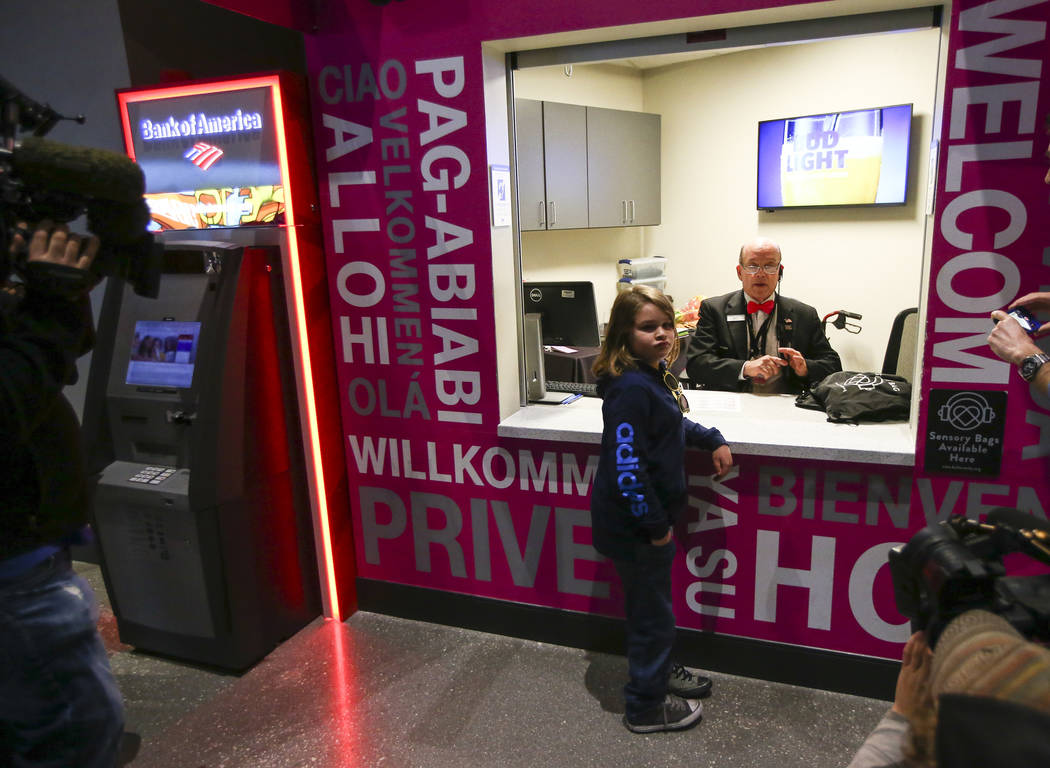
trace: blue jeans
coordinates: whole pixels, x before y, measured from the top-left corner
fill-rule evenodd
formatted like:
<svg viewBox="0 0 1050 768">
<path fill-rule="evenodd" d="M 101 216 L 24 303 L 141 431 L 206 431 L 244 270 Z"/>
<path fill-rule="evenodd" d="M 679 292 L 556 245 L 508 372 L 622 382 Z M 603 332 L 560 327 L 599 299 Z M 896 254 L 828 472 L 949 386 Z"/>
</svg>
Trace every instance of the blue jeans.
<svg viewBox="0 0 1050 768">
<path fill-rule="evenodd" d="M 122 699 L 108 664 L 107 655 L 96 626 L 98 613 L 94 594 L 87 582 L 73 572 L 68 551 L 61 551 L 17 580 L 0 584 L 0 764 L 14 768 L 114 768 L 124 724 Z"/>
<path fill-rule="evenodd" d="M 626 714 L 631 718 L 663 704 L 672 662 L 671 655 L 675 634 L 675 623 L 671 595 L 671 569 L 675 548 L 674 541 L 664 546 L 654 546 L 648 543 L 638 543 L 633 561 L 614 560 L 621 581 L 625 600 L 627 651 L 629 681 L 624 688 Z"/>
</svg>

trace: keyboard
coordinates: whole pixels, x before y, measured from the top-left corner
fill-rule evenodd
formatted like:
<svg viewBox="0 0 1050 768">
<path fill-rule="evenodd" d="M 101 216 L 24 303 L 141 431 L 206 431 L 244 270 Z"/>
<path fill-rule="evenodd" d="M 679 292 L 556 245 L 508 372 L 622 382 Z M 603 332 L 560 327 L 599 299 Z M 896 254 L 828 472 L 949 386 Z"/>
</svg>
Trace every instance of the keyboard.
<svg viewBox="0 0 1050 768">
<path fill-rule="evenodd" d="M 176 468 L 172 467 L 152 466 L 147 466 L 139 469 L 136 474 L 128 478 L 128 482 L 148 484 L 161 484 L 176 472 Z"/>
<path fill-rule="evenodd" d="M 597 397 L 597 385 L 594 383 L 574 382 L 554 380 L 546 380 L 545 387 L 548 392 L 579 393 L 588 396 Z"/>
</svg>

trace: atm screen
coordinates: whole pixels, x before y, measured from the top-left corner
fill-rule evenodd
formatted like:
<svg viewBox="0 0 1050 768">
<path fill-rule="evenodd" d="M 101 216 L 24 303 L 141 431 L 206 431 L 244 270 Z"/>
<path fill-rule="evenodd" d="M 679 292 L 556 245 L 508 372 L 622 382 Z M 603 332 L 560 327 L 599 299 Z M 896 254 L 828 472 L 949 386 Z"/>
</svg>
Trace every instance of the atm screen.
<svg viewBox="0 0 1050 768">
<path fill-rule="evenodd" d="M 200 322 L 162 321 L 137 321 L 131 343 L 129 360 L 125 382 L 130 385 L 187 388 L 191 387 L 201 324 Z"/>
</svg>

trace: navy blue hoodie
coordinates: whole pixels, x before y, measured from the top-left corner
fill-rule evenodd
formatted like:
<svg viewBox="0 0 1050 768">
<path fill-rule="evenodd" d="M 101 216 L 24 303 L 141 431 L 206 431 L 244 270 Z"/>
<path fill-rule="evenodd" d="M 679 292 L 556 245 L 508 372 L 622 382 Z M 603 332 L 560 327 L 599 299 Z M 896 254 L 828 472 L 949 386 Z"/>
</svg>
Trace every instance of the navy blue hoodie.
<svg viewBox="0 0 1050 768">
<path fill-rule="evenodd" d="M 601 454 L 591 497 L 591 515 L 594 547 L 602 554 L 617 559 L 633 559 L 637 543 L 663 538 L 685 505 L 687 495 L 684 465 L 684 448 L 690 446 L 712 451 L 727 443 L 716 428 L 705 428 L 683 416 L 675 398 L 664 383 L 662 371 L 644 365 L 617 376 L 604 375 L 598 382 L 598 393 L 603 399 L 603 430 Z"/>
</svg>

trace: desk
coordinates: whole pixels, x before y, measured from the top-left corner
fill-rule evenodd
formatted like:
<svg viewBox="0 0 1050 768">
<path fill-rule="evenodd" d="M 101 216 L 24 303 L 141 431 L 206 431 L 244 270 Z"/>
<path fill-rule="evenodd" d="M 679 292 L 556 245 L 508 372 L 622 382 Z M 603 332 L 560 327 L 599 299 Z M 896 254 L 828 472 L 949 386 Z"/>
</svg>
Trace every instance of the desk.
<svg viewBox="0 0 1050 768">
<path fill-rule="evenodd" d="M 601 347 L 585 347 L 575 348 L 573 352 L 560 351 L 551 347 L 544 347 L 544 375 L 547 380 L 589 383 L 594 383 L 596 379 L 592 372 L 592 366 L 600 351 Z"/>
<path fill-rule="evenodd" d="M 688 417 L 704 425 L 717 427 L 729 443 L 734 454 L 910 466 L 915 462 L 915 437 L 908 423 L 902 422 L 853 425 L 828 422 L 826 413 L 795 407 L 793 395 L 768 395 L 686 390 L 691 409 Z M 527 405 L 503 420 L 498 427 L 498 436 L 505 437 L 590 444 L 600 444 L 602 431 L 601 399 L 586 397 L 565 405 Z"/>
</svg>

